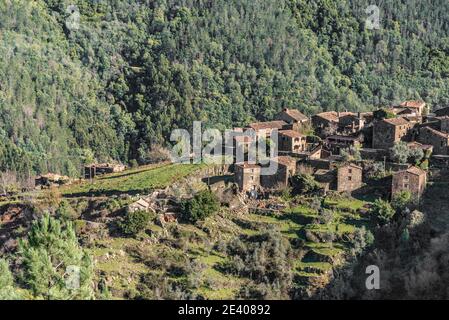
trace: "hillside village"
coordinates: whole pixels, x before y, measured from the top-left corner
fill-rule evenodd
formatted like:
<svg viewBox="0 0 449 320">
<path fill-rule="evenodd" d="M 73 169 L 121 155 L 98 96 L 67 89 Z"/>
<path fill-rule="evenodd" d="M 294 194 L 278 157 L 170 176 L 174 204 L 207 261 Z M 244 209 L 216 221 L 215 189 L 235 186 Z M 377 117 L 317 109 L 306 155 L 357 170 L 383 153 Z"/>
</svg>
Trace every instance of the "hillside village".
<svg viewBox="0 0 449 320">
<path fill-rule="evenodd" d="M 367 174 L 373 162 L 383 163 L 386 169 L 391 170 L 392 174 L 389 183 L 390 187 L 385 197 L 390 198 L 395 194 L 408 190 L 416 198 L 421 197 L 425 189 L 429 169 L 443 169 L 449 167 L 449 107 L 439 109 L 433 114 L 429 113 L 426 103 L 421 101 L 405 101 L 399 105 L 371 112 L 358 113 L 333 111 L 320 113 L 308 118 L 297 110 L 284 109 L 274 121 L 253 123 L 247 126 L 257 132 L 266 131 L 268 136 L 272 130 L 279 130 L 279 155 L 276 160 L 280 168 L 275 177 L 260 176 L 261 165 L 245 162 L 236 164 L 235 180 L 241 191 L 248 192 L 255 190 L 267 190 L 287 187 L 291 177 L 297 174 L 310 173 L 321 185 L 324 192 L 333 191 L 352 193 L 362 189 L 367 181 Z M 401 144 L 407 149 L 421 153 L 419 159 L 407 157 L 399 162 L 394 157 L 391 152 L 394 147 Z M 243 144 L 249 145 L 251 140 L 241 141 L 239 134 L 245 130 L 237 129 L 235 133 L 235 143 L 237 147 Z"/>
<path fill-rule="evenodd" d="M 264 164 L 245 161 L 231 165 L 199 164 L 172 164 L 167 160 L 147 166 L 128 168 L 118 163 L 92 163 L 83 168 L 83 179 L 76 179 L 52 173 L 35 177 L 35 191 L 26 190 L 23 194 L 5 197 L 1 207 L 0 230 L 1 251 L 6 254 L 15 253 L 18 245 L 17 236 L 24 236 L 36 212 L 49 210 L 55 214 L 73 220 L 82 244 L 93 255 L 96 267 L 96 280 L 108 287 L 116 298 L 160 298 L 158 286 L 147 283 L 146 266 L 155 264 L 160 284 L 163 279 L 182 292 L 181 298 L 231 299 L 238 297 L 269 297 L 277 291 L 272 288 L 267 291 L 259 286 L 272 285 L 270 281 L 251 277 L 252 271 L 235 271 L 237 259 L 232 248 L 236 246 L 263 246 L 260 241 L 280 241 L 291 250 L 282 260 L 293 265 L 279 266 L 291 282 L 276 298 L 314 298 L 332 281 L 337 270 L 351 263 L 370 242 L 379 220 L 370 213 L 376 199 L 394 200 L 395 196 L 408 193 L 415 204 L 410 207 L 419 208 L 429 179 L 449 169 L 449 108 L 442 108 L 431 114 L 423 101 L 407 101 L 397 106 L 364 113 L 326 112 L 307 117 L 297 110 L 284 108 L 273 121 L 251 123 L 247 127 L 233 129 L 234 149 L 246 149 L 255 141 L 246 134 L 248 129 L 270 136 L 274 130 L 278 130 L 278 156 L 269 161 L 277 161 L 278 169 L 274 175 L 261 175 Z M 209 189 L 218 199 L 220 208 L 217 214 L 192 221 L 185 218 L 183 205 Z M 148 213 L 152 218 L 141 231 L 129 238 L 119 226 L 130 214 Z M 190 279 L 192 267 L 197 274 L 199 285 L 185 288 L 185 276 Z M 256 293 L 243 290 L 250 284 L 257 286 Z M 180 275 L 166 268 L 177 265 Z M 170 289 L 165 288 L 167 297 L 174 297 Z M 142 296 L 142 288 L 153 288 Z M 250 259 L 248 251 L 240 259 Z"/>
</svg>

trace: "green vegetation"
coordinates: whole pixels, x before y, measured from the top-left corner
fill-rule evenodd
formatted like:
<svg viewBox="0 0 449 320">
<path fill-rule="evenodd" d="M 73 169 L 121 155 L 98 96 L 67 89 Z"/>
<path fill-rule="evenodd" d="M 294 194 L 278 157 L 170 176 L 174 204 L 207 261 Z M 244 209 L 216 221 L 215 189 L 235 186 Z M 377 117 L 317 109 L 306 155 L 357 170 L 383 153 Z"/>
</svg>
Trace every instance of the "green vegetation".
<svg viewBox="0 0 449 320">
<path fill-rule="evenodd" d="M 0 171 L 11 170 L 22 181 L 30 174 L 52 171 L 78 176 L 83 162 L 115 159 L 127 163 L 146 163 L 152 155 L 159 154 L 159 145 L 166 146 L 171 132 L 175 128 L 191 128 L 193 120 L 202 120 L 206 127 L 216 126 L 221 128 L 245 125 L 254 119 L 269 120 L 284 107 L 295 107 L 309 115 L 320 111 L 345 109 L 355 111 L 394 104 L 407 99 L 423 99 L 432 107 L 449 104 L 449 89 L 447 85 L 449 70 L 448 27 L 441 21 L 447 17 L 448 1 L 383 1 L 381 7 L 381 27 L 377 30 L 367 30 L 365 8 L 372 4 L 367 0 L 330 1 L 326 0 L 217 0 L 206 5 L 201 1 L 185 0 L 179 1 L 155 0 L 150 4 L 138 0 L 120 1 L 102 1 L 80 0 L 73 1 L 80 13 L 79 29 L 67 28 L 67 2 L 62 0 L 18 0 L 1 2 L 0 77 L 0 118 L 3 125 L 0 131 Z"/>
<path fill-rule="evenodd" d="M 13 276 L 10 270 L 9 269 L 8 263 L 5 259 L 0 259 L 0 300 L 18 300 L 22 297 L 18 291 L 14 286 L 14 281 Z"/>
<path fill-rule="evenodd" d="M 102 194 L 109 195 L 126 193 L 131 194 L 148 192 L 153 189 L 160 188 L 164 188 L 172 184 L 178 180 L 184 178 L 198 170 L 207 166 L 203 164 L 194 165 L 196 164 L 169 164 L 171 165 L 153 166 L 145 166 L 119 173 L 105 176 L 94 179 L 92 183 L 86 183 L 65 187 L 61 191 L 63 195 L 70 196 L 78 196 L 94 194 Z"/>
<path fill-rule="evenodd" d="M 371 209 L 371 213 L 377 220 L 380 224 L 387 224 L 392 219 L 396 212 L 395 210 L 389 202 L 381 199 L 377 199 L 373 204 Z"/>
<path fill-rule="evenodd" d="M 150 214 L 145 211 L 136 211 L 134 212 L 127 212 L 127 213 L 123 220 L 119 222 L 119 226 L 123 234 L 130 236 L 135 236 L 146 228 L 150 220 Z"/>
<path fill-rule="evenodd" d="M 33 223 L 26 240 L 20 240 L 18 254 L 21 260 L 23 273 L 23 280 L 27 287 L 36 298 L 53 299 L 90 299 L 94 298 L 93 284 L 93 265 L 91 259 L 79 245 L 74 229 L 69 221 L 64 227 L 61 222 L 46 213 L 43 217 Z"/>
<path fill-rule="evenodd" d="M 205 219 L 218 211 L 220 207 L 220 203 L 216 195 L 212 192 L 207 190 L 208 191 L 202 191 L 197 194 L 191 199 L 184 201 L 181 206 L 184 219 L 189 221 L 194 222 Z"/>
</svg>

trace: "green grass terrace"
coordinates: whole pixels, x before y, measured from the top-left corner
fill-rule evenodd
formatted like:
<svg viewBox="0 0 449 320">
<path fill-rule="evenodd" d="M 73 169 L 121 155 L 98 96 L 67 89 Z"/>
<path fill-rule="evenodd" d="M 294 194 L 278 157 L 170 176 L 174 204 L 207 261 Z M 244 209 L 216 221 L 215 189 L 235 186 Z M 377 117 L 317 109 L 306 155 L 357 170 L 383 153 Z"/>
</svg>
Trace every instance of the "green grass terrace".
<svg viewBox="0 0 449 320">
<path fill-rule="evenodd" d="M 95 178 L 91 181 L 86 181 L 61 188 L 61 193 L 67 197 L 77 197 L 99 195 L 111 196 L 111 195 L 148 193 L 152 190 L 165 188 L 177 181 L 190 175 L 199 170 L 206 168 L 207 164 L 162 164 L 160 165 L 153 165 L 141 167 L 114 174 L 107 175 Z"/>
</svg>

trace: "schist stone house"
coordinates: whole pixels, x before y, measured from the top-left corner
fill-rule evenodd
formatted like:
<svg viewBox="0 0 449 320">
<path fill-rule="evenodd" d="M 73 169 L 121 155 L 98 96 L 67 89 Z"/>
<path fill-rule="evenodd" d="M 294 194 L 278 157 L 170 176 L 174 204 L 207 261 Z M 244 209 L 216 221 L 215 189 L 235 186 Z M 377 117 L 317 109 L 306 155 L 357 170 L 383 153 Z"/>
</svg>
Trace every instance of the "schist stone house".
<svg viewBox="0 0 449 320">
<path fill-rule="evenodd" d="M 256 133 L 257 134 L 261 133 L 263 130 L 265 133 L 267 138 L 270 138 L 273 130 L 278 129 L 276 130 L 281 130 L 286 128 L 288 124 L 284 121 L 280 120 L 276 120 L 274 121 L 262 122 L 258 122 L 250 124 L 247 128 L 253 129 Z"/>
<path fill-rule="evenodd" d="M 307 137 L 294 130 L 283 130 L 279 132 L 279 144 L 278 146 L 279 152 L 298 153 L 307 151 Z"/>
<path fill-rule="evenodd" d="M 258 164 L 251 164 L 247 162 L 235 165 L 234 178 L 238 186 L 240 191 L 245 192 L 261 189 L 278 189 L 287 186 L 290 177 L 296 174 L 296 159 L 286 156 L 280 156 L 273 160 L 273 161 L 277 162 L 278 166 L 276 173 L 272 175 L 261 175 L 262 166 Z"/>
<path fill-rule="evenodd" d="M 399 193 L 404 191 L 408 191 L 415 197 L 419 199 L 422 195 L 424 193 L 427 181 L 427 175 L 425 171 L 417 167 L 412 166 L 406 170 L 400 171 L 393 174 L 392 183 L 392 196 Z"/>
<path fill-rule="evenodd" d="M 234 179 L 238 186 L 240 191 L 247 192 L 253 190 L 257 190 L 260 186 L 260 176 L 261 166 L 256 164 L 249 164 L 248 161 L 240 164 L 236 164 L 234 170 Z"/>
<path fill-rule="evenodd" d="M 334 169 L 328 170 L 321 169 L 316 171 L 314 175 L 316 181 L 320 183 L 326 192 L 330 190 L 341 192 L 352 192 L 357 190 L 362 187 L 362 183 L 363 171 L 362 167 L 358 166 L 354 164 L 347 164 L 338 167 Z"/>
<path fill-rule="evenodd" d="M 412 124 L 404 118 L 395 118 L 391 119 L 385 119 L 380 121 L 376 121 L 373 126 L 373 149 L 388 149 L 394 146 L 395 142 L 404 141 L 408 136 L 409 131 L 412 127 Z"/>
<path fill-rule="evenodd" d="M 418 136 L 416 137 L 417 141 L 423 144 L 433 145 L 433 153 L 437 155 L 449 155 L 449 134 L 447 133 L 436 130 L 430 127 L 421 127 L 419 130 Z"/>
<path fill-rule="evenodd" d="M 86 165 L 84 170 L 86 179 L 91 179 L 99 175 L 121 172 L 125 170 L 126 166 L 119 164 L 103 163 L 101 164 L 92 164 L 87 166 Z"/>
<path fill-rule="evenodd" d="M 297 130 L 302 126 L 308 123 L 309 122 L 309 118 L 296 109 L 291 109 L 285 108 L 282 112 L 277 115 L 277 119 L 280 120 L 285 121 L 288 125 L 298 126 L 291 129 Z"/>
<path fill-rule="evenodd" d="M 412 110 L 415 112 L 416 116 L 422 116 L 424 115 L 424 111 L 426 108 L 426 103 L 422 101 L 405 101 L 400 104 L 399 108 L 405 108 L 411 110 Z"/>
<path fill-rule="evenodd" d="M 335 135 L 331 135 L 326 138 L 325 143 L 326 148 L 331 151 L 332 154 L 340 154 L 341 149 L 347 149 L 351 147 L 360 147 L 362 144 L 361 137 L 359 136 L 353 136 Z"/>
</svg>

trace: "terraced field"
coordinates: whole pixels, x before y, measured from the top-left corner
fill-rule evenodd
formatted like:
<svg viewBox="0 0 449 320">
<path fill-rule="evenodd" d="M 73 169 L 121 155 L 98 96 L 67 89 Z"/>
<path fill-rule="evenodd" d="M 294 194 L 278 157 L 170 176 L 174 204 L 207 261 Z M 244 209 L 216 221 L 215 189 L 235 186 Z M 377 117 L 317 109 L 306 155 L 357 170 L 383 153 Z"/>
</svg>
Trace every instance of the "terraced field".
<svg viewBox="0 0 449 320">
<path fill-rule="evenodd" d="M 119 173 L 99 177 L 90 182 L 85 182 L 64 187 L 60 189 L 63 195 L 69 197 L 78 197 L 96 195 L 103 195 L 107 196 L 125 194 L 135 194 L 148 192 L 154 189 L 159 189 L 164 188 L 178 180 L 184 178 L 198 170 L 206 167 L 206 164 L 164 164 L 160 165 L 145 166 Z"/>
</svg>

